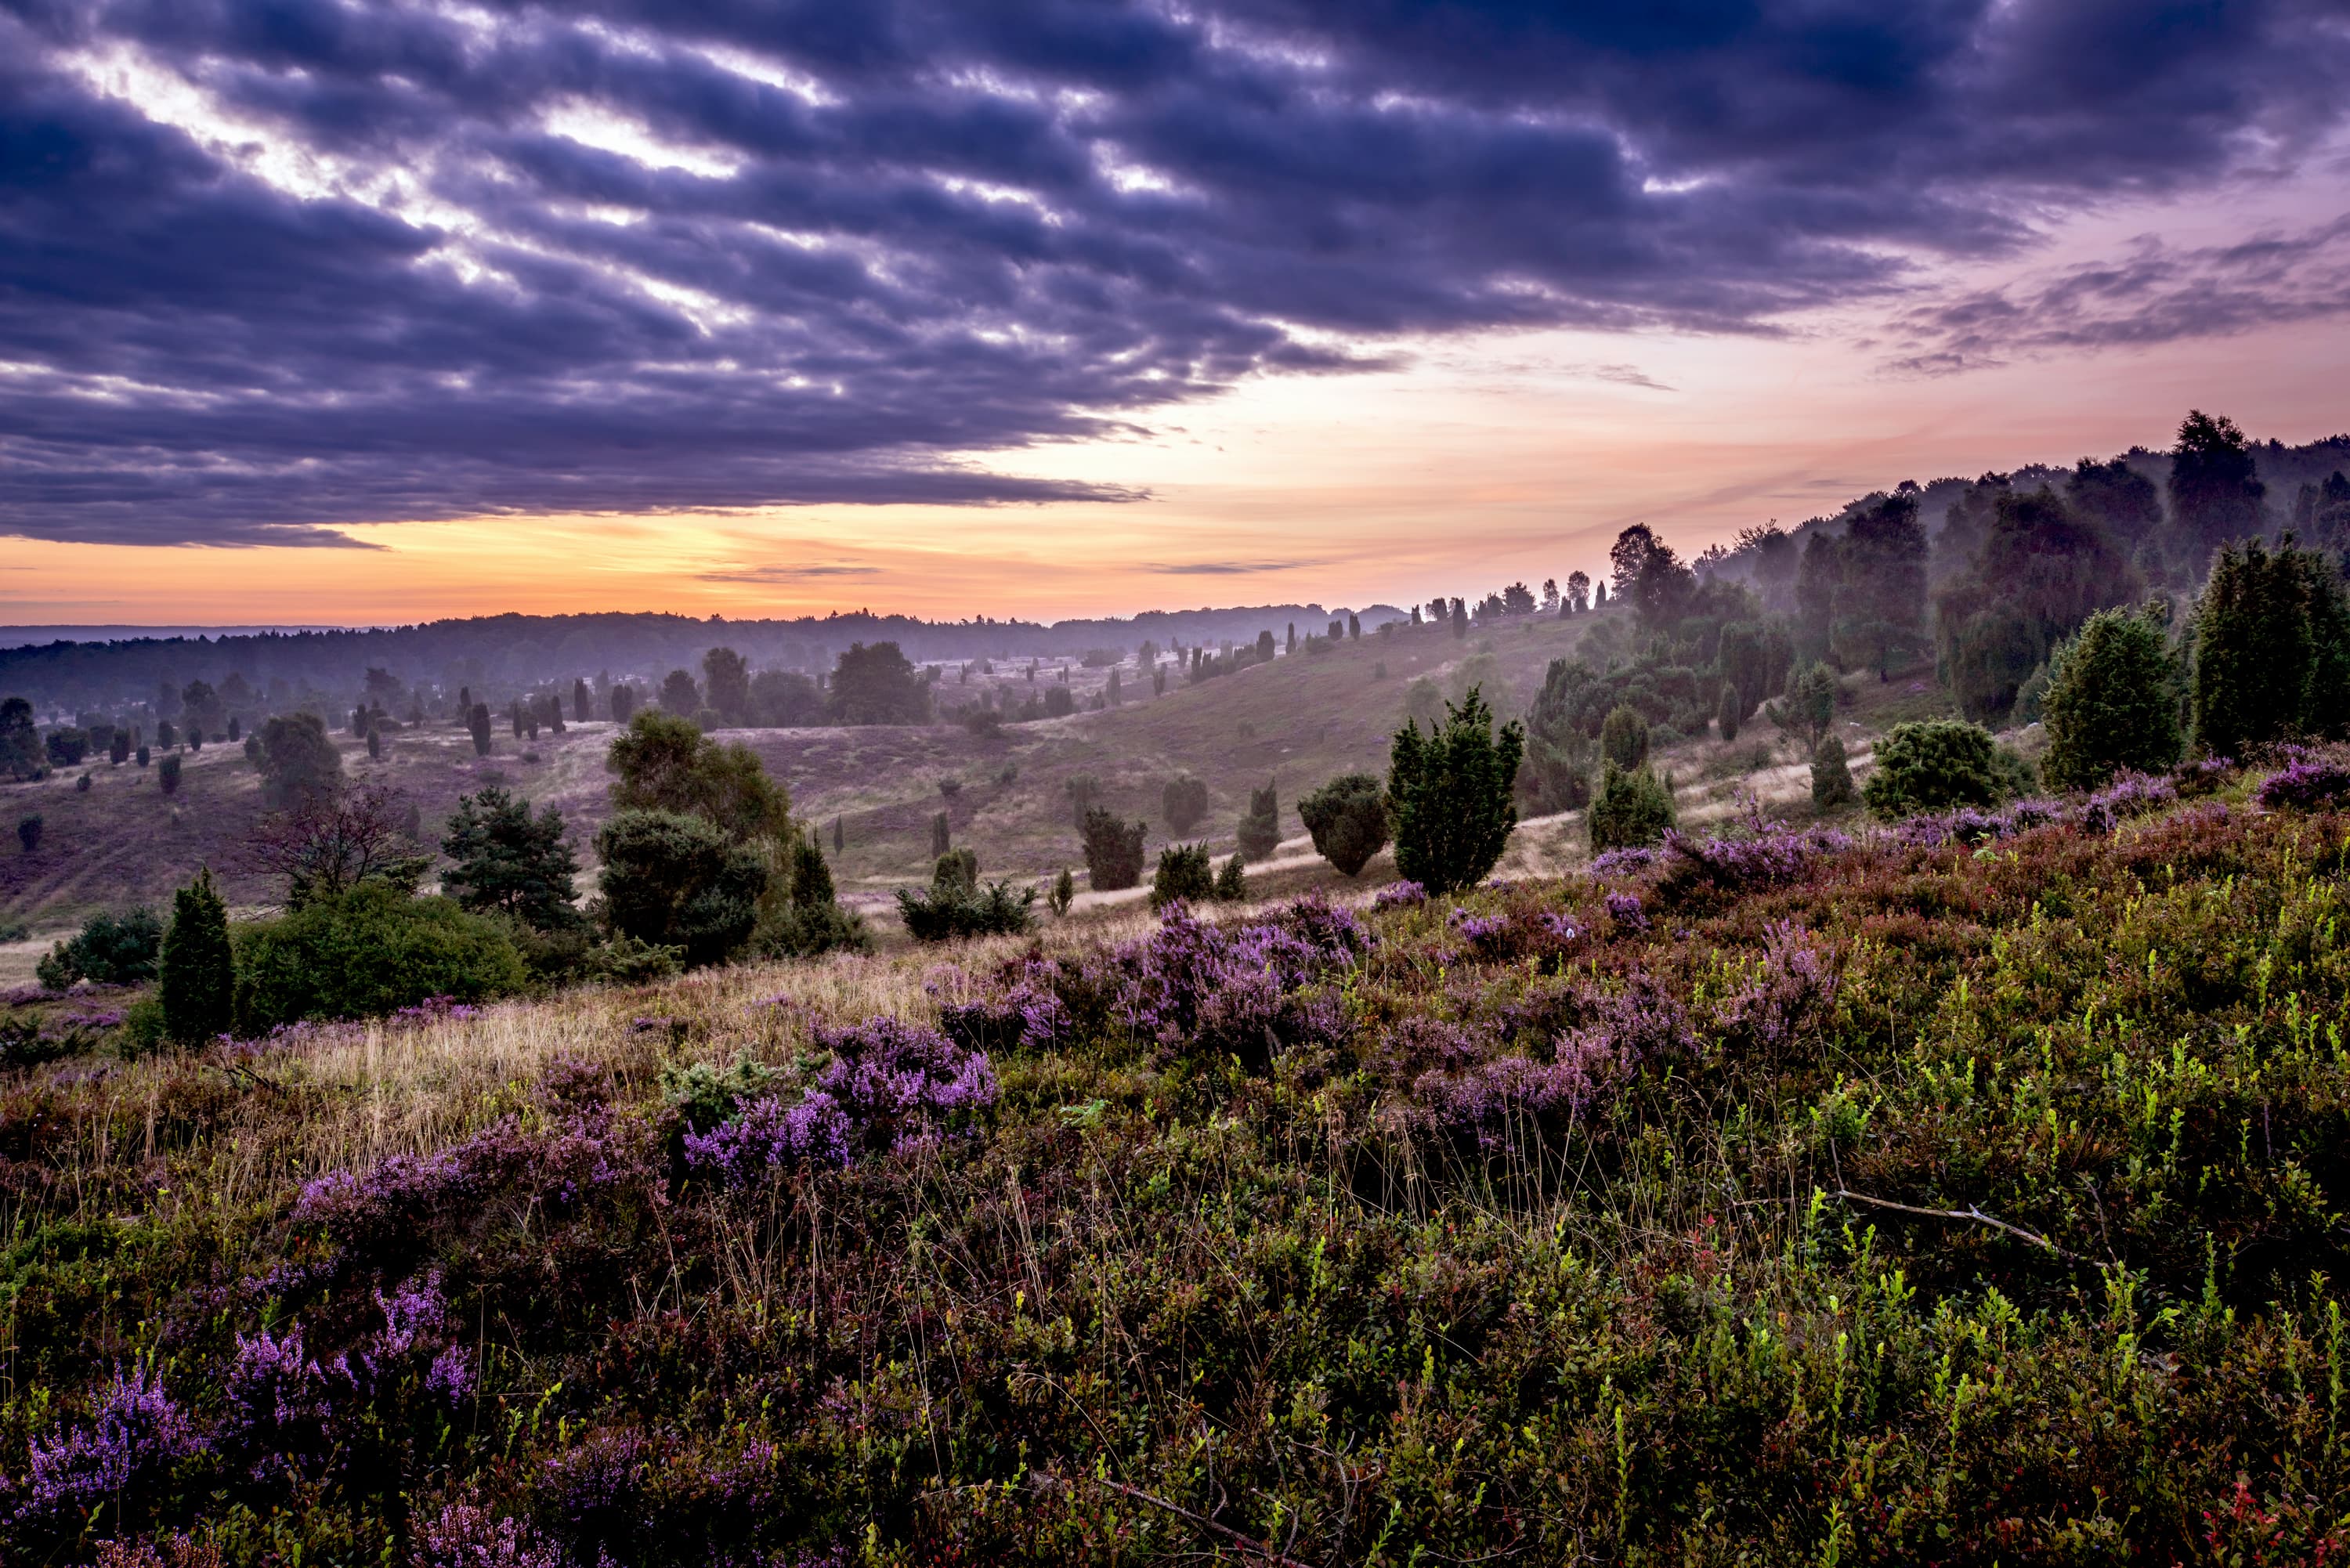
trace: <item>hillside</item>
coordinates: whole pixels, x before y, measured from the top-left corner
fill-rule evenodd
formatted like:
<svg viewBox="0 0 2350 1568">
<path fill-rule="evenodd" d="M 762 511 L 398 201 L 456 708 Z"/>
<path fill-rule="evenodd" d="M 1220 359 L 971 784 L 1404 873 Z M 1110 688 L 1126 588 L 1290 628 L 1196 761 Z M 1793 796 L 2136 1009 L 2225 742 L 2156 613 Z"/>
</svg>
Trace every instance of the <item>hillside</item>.
<svg viewBox="0 0 2350 1568">
<path fill-rule="evenodd" d="M 159 1562 L 789 1563 L 1014 1562 L 2314 1562 L 2343 1551 L 2341 1120 L 2350 1074 L 2334 1023 L 2350 997 L 2340 926 L 2350 815 L 2264 810 L 2240 776 L 2197 801 L 2158 783 L 2067 806 L 1916 821 L 1859 837 L 1777 832 L 1396 909 L 1263 905 L 1211 926 L 1132 915 L 1037 945 L 709 971 L 665 984 L 324 1027 L 185 1054 L 117 1059 L 108 996 L 12 1013 L 13 1068 L 0 1081 L 0 1170 L 12 1211 L 0 1407 L 1 1532 L 14 1562 L 83 1560 L 100 1540 L 161 1533 Z"/>
<path fill-rule="evenodd" d="M 1372 635 L 1189 686 L 1177 680 L 1158 698 L 1128 650 L 1123 706 L 1005 727 L 998 738 L 979 739 L 959 725 L 714 732 L 721 739 L 748 744 L 792 791 L 796 812 L 826 831 L 838 818 L 845 849 L 835 857 L 845 894 L 880 911 L 891 888 L 928 878 L 931 816 L 946 809 L 955 841 L 975 848 L 989 877 L 1038 877 L 1084 867 L 1066 784 L 1082 773 L 1099 780 L 1105 806 L 1149 822 L 1152 850 L 1169 840 L 1159 797 L 1163 783 L 1188 769 L 1210 786 L 1211 812 L 1192 834 L 1228 855 L 1249 789 L 1275 782 L 1286 834 L 1303 835 L 1294 809 L 1298 794 L 1351 769 L 1382 772 L 1410 681 L 1424 677 L 1456 697 L 1466 661 L 1487 657 L 1502 688 L 1486 693 L 1506 713 L 1524 706 L 1549 663 L 1582 636 L 1583 621 L 1529 618 L 1461 640 L 1441 630 Z M 77 791 L 78 770 L 36 783 L 0 784 L 0 817 L 43 816 L 43 846 L 31 857 L 0 849 L 0 919 L 24 920 L 46 936 L 99 909 L 159 902 L 204 863 L 225 875 L 232 899 L 254 907 L 277 896 L 268 880 L 244 872 L 239 849 L 263 815 L 256 774 L 236 746 L 219 742 L 185 754 L 180 794 L 164 797 L 152 767 L 94 765 L 90 791 Z M 500 732 L 489 758 L 477 758 L 462 727 L 431 722 L 387 732 L 380 763 L 347 733 L 335 737 L 350 775 L 390 783 L 409 795 L 429 836 L 464 794 L 494 783 L 566 812 L 583 856 L 607 808 L 604 760 L 613 726 L 592 722 L 523 742 Z M 965 701 L 992 683 L 1015 701 L 1030 691 L 1024 666 L 941 691 Z M 1107 685 L 1108 669 L 1070 668 L 1070 690 L 1082 705 Z M 941 778 L 961 782 L 952 800 L 940 794 Z"/>
</svg>

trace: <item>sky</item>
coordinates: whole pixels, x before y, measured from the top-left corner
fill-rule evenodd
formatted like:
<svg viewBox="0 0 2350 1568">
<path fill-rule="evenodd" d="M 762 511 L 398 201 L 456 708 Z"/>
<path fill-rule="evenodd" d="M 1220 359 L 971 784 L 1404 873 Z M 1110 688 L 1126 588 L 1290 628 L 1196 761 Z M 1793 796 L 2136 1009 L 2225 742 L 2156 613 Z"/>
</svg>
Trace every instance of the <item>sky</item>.
<svg viewBox="0 0 2350 1568">
<path fill-rule="evenodd" d="M 0 621 L 377 623 L 508 610 L 656 609 L 741 617 L 856 609 L 1049 618 L 1200 604 L 1406 602 L 1596 568 L 1617 529 L 1645 520 L 1686 551 L 1897 483 L 2166 444 L 2189 406 L 2293 443 L 2350 428 L 2350 0 L 1663 0 L 1638 7 L 1292 0 L 1170 5 L 1085 0 L 582 0 L 564 5 L 315 0 L 0 0 Z"/>
</svg>

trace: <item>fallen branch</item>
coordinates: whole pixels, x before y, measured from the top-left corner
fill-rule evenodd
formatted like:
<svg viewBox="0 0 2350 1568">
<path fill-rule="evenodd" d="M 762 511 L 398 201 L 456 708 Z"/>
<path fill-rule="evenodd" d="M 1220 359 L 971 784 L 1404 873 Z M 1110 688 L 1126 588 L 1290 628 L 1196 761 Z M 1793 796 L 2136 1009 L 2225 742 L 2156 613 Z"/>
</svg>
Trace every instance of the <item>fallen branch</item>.
<svg viewBox="0 0 2350 1568">
<path fill-rule="evenodd" d="M 1094 1484 L 1172 1513 L 1253 1554 L 1280 1568 L 1312 1568 L 1308 1564 L 1278 1552 L 1270 1545 L 1202 1515 L 1136 1487 L 1105 1478 L 1088 1478 Z M 1064 1486 L 1071 1484 L 1040 1472 L 1031 1472 L 1035 1480 Z"/>
<path fill-rule="evenodd" d="M 2060 1258 L 2077 1264 L 2098 1267 L 2093 1261 L 2063 1248 L 2044 1235 L 2008 1222 L 1986 1213 L 1972 1204 L 1963 1210 L 1942 1210 L 1919 1207 L 1869 1196 L 1841 1188 L 1825 1196 L 1879 1209 L 1927 1218 L 1981 1223 L 2041 1248 Z"/>
</svg>

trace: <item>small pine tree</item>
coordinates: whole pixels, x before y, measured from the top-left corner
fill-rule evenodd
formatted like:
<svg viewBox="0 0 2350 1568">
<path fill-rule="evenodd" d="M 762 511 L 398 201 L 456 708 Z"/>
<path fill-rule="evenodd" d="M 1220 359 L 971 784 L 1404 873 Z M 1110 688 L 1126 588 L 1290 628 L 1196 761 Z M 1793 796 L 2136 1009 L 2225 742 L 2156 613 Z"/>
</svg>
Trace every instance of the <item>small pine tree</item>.
<svg viewBox="0 0 2350 1568">
<path fill-rule="evenodd" d="M 380 730 L 370 724 L 366 732 L 367 753 L 371 761 L 381 760 L 382 747 Z"/>
<path fill-rule="evenodd" d="M 78 793 L 88 793 L 92 787 L 92 775 L 88 772 L 84 772 L 79 777 L 77 783 L 76 787 Z"/>
<path fill-rule="evenodd" d="M 159 959 L 159 996 L 166 1037 L 180 1044 L 195 1044 L 229 1032 L 233 1024 L 234 967 L 225 905 L 207 867 L 192 884 L 175 892 L 172 919 L 161 940 Z"/>
<path fill-rule="evenodd" d="M 1349 612 L 1347 618 L 1347 636 L 1350 640 L 1359 639 L 1361 633 L 1359 617 L 1356 612 Z"/>
<path fill-rule="evenodd" d="M 1465 639 L 1469 628 L 1469 619 L 1465 601 L 1455 597 L 1451 604 L 1451 627 L 1454 637 L 1459 639 Z"/>
<path fill-rule="evenodd" d="M 1248 896 L 1243 858 L 1236 852 L 1224 864 L 1215 880 L 1214 897 L 1220 901 L 1233 902 L 1244 901 Z"/>
<path fill-rule="evenodd" d="M 1841 739 L 1833 733 L 1823 738 L 1814 755 L 1811 766 L 1812 797 L 1815 809 L 1825 811 L 1837 808 L 1848 804 L 1854 798 L 1855 788 L 1848 766 L 1846 750 Z"/>
<path fill-rule="evenodd" d="M 161 760 L 159 768 L 159 784 L 165 795 L 175 794 L 180 786 L 182 774 L 182 758 L 177 753 L 165 755 Z"/>
<path fill-rule="evenodd" d="M 1076 894 L 1074 877 L 1069 868 L 1064 867 L 1053 884 L 1047 901 L 1056 917 L 1066 917 L 1073 906 Z"/>
<path fill-rule="evenodd" d="M 1205 844 L 1166 846 L 1159 857 L 1149 900 L 1154 909 L 1177 901 L 1199 903 L 1213 898 L 1214 874 Z"/>
<path fill-rule="evenodd" d="M 475 702 L 468 711 L 467 721 L 476 755 L 484 756 L 490 753 L 493 737 L 492 718 L 486 702 Z"/>
<path fill-rule="evenodd" d="M 1385 787 L 1377 777 L 1356 773 L 1335 779 L 1320 790 L 1300 798 L 1297 808 L 1316 849 L 1338 870 L 1350 877 L 1357 875 L 1388 841 L 1389 828 Z"/>
<path fill-rule="evenodd" d="M 1146 825 L 1139 820 L 1129 825 L 1109 811 L 1096 806 L 1087 811 L 1082 828 L 1084 851 L 1093 888 L 1097 891 L 1110 891 L 1133 887 L 1139 877 L 1143 864 Z"/>
<path fill-rule="evenodd" d="M 1271 780 L 1263 790 L 1252 790 L 1250 806 L 1240 821 L 1238 831 L 1238 851 L 1245 859 L 1261 860 L 1269 857 L 1277 848 L 1281 836 L 1278 823 L 1278 807 L 1275 782 Z"/>
<path fill-rule="evenodd" d="M 142 742 L 136 749 L 136 762 L 138 766 L 143 769 L 150 765 L 151 758 L 151 748 Z"/>
<path fill-rule="evenodd" d="M 1501 857 L 1517 819 L 1513 790 L 1524 743 L 1523 726 L 1512 721 L 1497 732 L 1479 690 L 1472 688 L 1459 706 L 1448 705 L 1447 720 L 1424 739 L 1411 720 L 1393 738 L 1388 791 L 1399 872 L 1436 894 L 1453 891 L 1482 879 Z"/>
<path fill-rule="evenodd" d="M 1670 792 L 1645 763 L 1627 770 L 1610 762 L 1606 768 L 1601 790 L 1588 809 L 1587 826 L 1590 846 L 1596 854 L 1624 847 L 1646 847 L 1661 842 L 1665 833 L 1675 826 L 1676 815 Z"/>
<path fill-rule="evenodd" d="M 837 814 L 833 832 L 833 846 L 836 857 L 845 850 L 845 836 L 843 817 Z"/>
<path fill-rule="evenodd" d="M 1876 766 L 1861 795 L 1873 815 L 1888 821 L 1918 812 L 1966 805 L 1991 805 L 2009 793 L 2009 772 L 2002 765 L 1992 736 L 1980 726 L 1960 720 L 1927 720 L 1896 724 L 1876 745 Z"/>
<path fill-rule="evenodd" d="M 1639 768 L 1647 762 L 1650 746 L 1650 730 L 1646 719 L 1635 710 L 1619 704 L 1608 713 L 1603 722 L 1600 734 L 1600 748 L 1605 761 L 1626 773 Z"/>
<path fill-rule="evenodd" d="M 2100 788 L 2120 771 L 2155 772 L 2174 765 L 2183 749 L 2177 693 L 2177 670 L 2158 614 L 2106 608 L 2092 615 L 2074 639 L 2056 650 L 2042 710 L 2050 739 L 2043 767 L 2049 784 L 2062 789 Z"/>
<path fill-rule="evenodd" d="M 1734 683 L 1725 681 L 1721 686 L 1716 717 L 1720 737 L 1725 743 L 1734 742 L 1738 734 L 1742 715 L 1740 694 Z"/>
<path fill-rule="evenodd" d="M 43 816 L 37 813 L 22 816 L 17 826 L 17 834 L 23 853 L 29 856 L 36 851 L 44 835 L 45 824 Z"/>
<path fill-rule="evenodd" d="M 941 811 L 933 816 L 931 824 L 931 855 L 934 860 L 948 854 L 951 845 L 951 827 L 947 813 Z"/>
<path fill-rule="evenodd" d="M 1186 833 L 1206 815 L 1209 805 L 1209 794 L 1205 783 L 1186 773 L 1169 782 L 1162 788 L 1162 815 L 1170 829 L 1178 834 Z"/>
<path fill-rule="evenodd" d="M 956 888 L 968 894 L 977 889 L 981 867 L 974 851 L 965 846 L 947 850 L 939 857 L 934 867 L 932 883 L 934 888 Z"/>
</svg>

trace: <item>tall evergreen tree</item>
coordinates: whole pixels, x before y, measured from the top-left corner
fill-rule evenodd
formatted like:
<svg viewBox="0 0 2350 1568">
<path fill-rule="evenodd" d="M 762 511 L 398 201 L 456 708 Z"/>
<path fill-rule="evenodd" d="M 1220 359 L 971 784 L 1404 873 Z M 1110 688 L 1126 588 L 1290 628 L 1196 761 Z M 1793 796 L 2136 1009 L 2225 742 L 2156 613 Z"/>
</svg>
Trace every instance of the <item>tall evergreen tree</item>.
<svg viewBox="0 0 2350 1568">
<path fill-rule="evenodd" d="M 442 877 L 444 890 L 468 910 L 500 910 L 539 930 L 551 931 L 573 929 L 582 922 L 575 905 L 577 865 L 560 811 L 549 805 L 534 818 L 528 803 L 494 785 L 461 799 L 448 824 L 441 848 L 455 864 Z"/>
<path fill-rule="evenodd" d="M 1492 712 L 1473 688 L 1460 705 L 1449 705 L 1445 722 L 1423 739 L 1417 723 L 1409 720 L 1392 740 L 1388 791 L 1399 873 L 1434 892 L 1449 892 L 1479 881 L 1497 864 L 1517 819 L 1513 795 L 1515 775 L 1523 747 L 1523 730 L 1513 721 L 1494 731 Z"/>
<path fill-rule="evenodd" d="M 1252 790 L 1249 808 L 1240 820 L 1237 837 L 1239 852 L 1248 860 L 1262 860 L 1274 854 L 1280 841 L 1279 811 L 1274 780 L 1270 780 L 1263 790 Z"/>
<path fill-rule="evenodd" d="M 2177 546 L 2183 568 L 2199 572 L 2217 548 L 2232 541 L 2258 536 L 2263 533 L 2262 500 L 2266 490 L 2257 476 L 2250 441 L 2231 420 L 2192 410 L 2181 423 L 2168 484 Z"/>
<path fill-rule="evenodd" d="M 1840 657 L 1876 667 L 1881 681 L 1888 679 L 1892 663 L 1922 647 L 1925 627 L 1927 569 L 1929 549 L 1915 492 L 1901 492 L 1864 505 L 1853 515 L 1845 542 L 1842 587 L 1837 597 L 1834 641 Z"/>
<path fill-rule="evenodd" d="M 196 1044 L 229 1032 L 234 1024 L 234 966 L 226 907 L 207 867 L 192 884 L 175 892 L 172 920 L 162 938 L 159 957 L 159 997 L 166 1036 L 178 1044 Z"/>
<path fill-rule="evenodd" d="M 748 722 L 751 715 L 751 683 L 748 667 L 743 656 L 731 648 L 718 647 L 706 651 L 702 663 L 704 673 L 703 690 L 708 706 L 718 712 L 729 726 L 740 726 Z"/>
<path fill-rule="evenodd" d="M 2255 538 L 2220 545 L 2198 607 L 2194 628 L 2194 729 L 2197 744 L 2213 756 L 2242 757 L 2251 748 L 2293 737 L 2303 730 L 2317 650 L 2302 573 L 2287 563 L 2291 551 L 2274 555 Z"/>
</svg>

